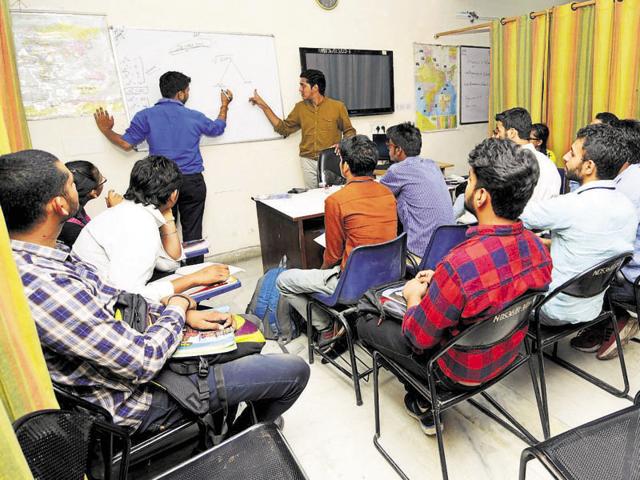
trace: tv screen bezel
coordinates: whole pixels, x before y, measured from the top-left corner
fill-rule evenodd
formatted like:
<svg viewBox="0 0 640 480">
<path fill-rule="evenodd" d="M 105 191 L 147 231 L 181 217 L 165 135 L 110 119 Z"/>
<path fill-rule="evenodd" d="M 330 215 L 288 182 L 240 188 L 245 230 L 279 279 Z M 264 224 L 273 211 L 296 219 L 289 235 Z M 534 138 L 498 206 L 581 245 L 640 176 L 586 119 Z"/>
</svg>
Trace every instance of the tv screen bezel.
<svg viewBox="0 0 640 480">
<path fill-rule="evenodd" d="M 301 71 L 307 70 L 306 57 L 307 53 L 346 55 L 377 55 L 390 57 L 390 67 L 389 71 L 390 79 L 390 96 L 391 106 L 386 108 L 350 109 L 346 107 L 350 116 L 364 116 L 371 115 L 390 114 L 395 112 L 394 81 L 393 50 L 367 50 L 357 49 L 335 48 L 323 48 L 299 47 L 301 67 Z"/>
</svg>

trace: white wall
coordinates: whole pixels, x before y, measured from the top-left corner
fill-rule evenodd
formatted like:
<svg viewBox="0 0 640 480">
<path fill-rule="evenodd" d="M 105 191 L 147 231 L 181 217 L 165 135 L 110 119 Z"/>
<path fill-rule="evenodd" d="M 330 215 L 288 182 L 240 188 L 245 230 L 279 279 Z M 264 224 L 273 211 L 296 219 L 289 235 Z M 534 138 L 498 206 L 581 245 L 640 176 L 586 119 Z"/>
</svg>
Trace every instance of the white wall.
<svg viewBox="0 0 640 480">
<path fill-rule="evenodd" d="M 29 9 L 106 14 L 109 24 L 176 30 L 256 33 L 271 34 L 275 36 L 284 109 L 287 113 L 299 99 L 297 86 L 300 69 L 298 46 L 390 50 L 394 51 L 395 114 L 353 118 L 353 124 L 359 133 L 370 134 L 372 125 L 391 125 L 404 121 L 414 121 L 413 42 L 488 46 L 489 36 L 487 32 L 446 37 L 434 41 L 433 33 L 469 25 L 468 21 L 456 17 L 457 11 L 474 10 L 481 16 L 501 17 L 522 14 L 566 1 L 560 0 L 522 0 L 514 3 L 500 0 L 340 0 L 336 9 L 328 12 L 321 10 L 313 0 L 280 0 L 269 2 L 262 0 L 184 0 L 180 2 L 165 0 L 28 0 Z M 283 140 L 203 147 L 208 195 L 204 224 L 205 234 L 212 244 L 213 253 L 226 252 L 259 244 L 255 208 L 250 196 L 262 193 L 280 192 L 303 184 L 297 155 L 300 133 Z M 34 147 L 52 152 L 62 160 L 85 159 L 96 164 L 108 180 L 107 189 L 125 190 L 132 163 L 142 157 L 142 153 L 124 153 L 109 144 L 98 131 L 91 117 L 28 122 Z M 487 124 L 464 126 L 452 131 L 423 134 L 423 155 L 441 161 L 456 164 L 450 173 L 466 173 L 466 155 L 473 146 L 486 136 Z M 125 115 L 116 117 L 115 130 L 121 133 L 127 127 Z M 95 201 L 89 204 L 90 215 L 105 209 L 103 202 Z M 234 122 L 232 103 L 228 122 Z M 237 97 L 234 102 L 247 101 Z"/>
</svg>

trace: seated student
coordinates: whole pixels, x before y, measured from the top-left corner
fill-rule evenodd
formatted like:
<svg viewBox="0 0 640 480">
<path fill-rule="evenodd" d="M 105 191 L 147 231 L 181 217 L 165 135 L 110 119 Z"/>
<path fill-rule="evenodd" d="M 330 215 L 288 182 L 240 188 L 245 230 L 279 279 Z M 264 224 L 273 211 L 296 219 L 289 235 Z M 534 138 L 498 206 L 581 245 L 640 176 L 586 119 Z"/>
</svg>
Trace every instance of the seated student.
<svg viewBox="0 0 640 480">
<path fill-rule="evenodd" d="M 401 325 L 390 319 L 380 322 L 376 318 L 360 317 L 357 328 L 360 339 L 372 348 L 388 356 L 420 378 L 426 379 L 426 366 L 433 353 L 470 324 L 469 319 L 492 316 L 529 290 L 545 290 L 551 279 L 551 260 L 546 249 L 538 238 L 524 228 L 518 217 L 531 196 L 538 179 L 539 169 L 534 155 L 526 149 L 520 149 L 512 142 L 493 138 L 485 140 L 469 153 L 470 175 L 465 194 L 466 208 L 477 216 L 480 225 L 470 227 L 467 233 L 468 240 L 451 250 L 434 271 L 423 271 L 405 285 L 403 294 L 407 302 L 407 310 Z M 444 381 L 453 390 L 481 384 L 495 377 L 512 363 L 526 335 L 526 327 L 503 342 L 483 351 L 457 351 L 438 360 L 439 371 Z M 436 433 L 430 406 L 408 383 L 404 403 L 408 414 L 419 420 L 423 431 L 431 436 Z"/>
<path fill-rule="evenodd" d="M 206 285 L 225 280 L 228 276 L 228 267 L 219 265 L 210 266 L 199 271 L 174 280 L 162 280 L 146 285 L 156 268 L 163 270 L 174 270 L 179 267 L 182 250 L 172 210 L 177 201 L 183 177 L 174 161 L 162 156 L 150 156 L 136 162 L 131 172 L 130 183 L 122 203 L 99 214 L 82 230 L 73 247 L 73 252 L 83 261 L 91 264 L 119 289 L 141 294 L 151 300 L 158 301 L 162 297 L 181 292 L 198 285 Z"/>
<path fill-rule="evenodd" d="M 277 287 L 295 309 L 305 318 L 307 301 L 305 295 L 317 292 L 330 295 L 335 291 L 341 270 L 345 267 L 349 255 L 353 249 L 359 246 L 389 241 L 396 237 L 397 227 L 396 200 L 390 190 L 373 179 L 373 172 L 377 163 L 378 154 L 376 145 L 364 135 L 358 135 L 341 140 L 340 145 L 341 171 L 347 182 L 343 188 L 325 199 L 325 211 L 326 247 L 321 269 L 293 269 L 285 271 L 278 277 Z M 314 327 L 321 332 L 324 339 L 333 338 L 338 332 L 332 331 L 329 318 L 321 313 L 314 311 L 313 320 Z"/>
<path fill-rule="evenodd" d="M 518 145 L 533 152 L 538 162 L 540 172 L 539 179 L 530 201 L 543 200 L 557 196 L 560 192 L 561 183 L 561 179 L 556 166 L 544 153 L 537 151 L 529 139 L 532 127 L 530 114 L 526 109 L 517 107 L 505 111 L 500 113 L 495 116 L 496 124 L 496 134 L 497 138 L 512 140 Z"/>
<path fill-rule="evenodd" d="M 398 219 L 407 233 L 408 250 L 417 257 L 422 257 L 434 231 L 440 225 L 455 223 L 451 199 L 443 176 L 438 166 L 433 160 L 421 158 L 422 137 L 420 131 L 408 122 L 390 127 L 386 133 L 390 159 L 393 163 L 379 182 L 388 187 L 396 197 L 397 205 Z"/>
<path fill-rule="evenodd" d="M 150 383 L 162 370 L 180 342 L 185 323 L 197 329 L 217 330 L 230 322 L 229 316 L 212 311 L 196 311 L 194 301 L 185 295 L 173 295 L 164 300 L 166 307 L 158 303 L 149 303 L 148 314 L 154 321 L 142 334 L 114 317 L 114 304 L 121 291 L 115 288 L 91 265 L 81 261 L 56 239 L 63 223 L 78 211 L 78 197 L 70 171 L 51 154 L 34 149 L 0 156 L 0 207 L 4 212 L 14 255 L 52 380 L 70 389 L 83 398 L 104 408 L 111 413 L 116 423 L 140 432 L 161 430 L 182 420 L 186 413 L 163 391 Z M 249 355 L 215 367 L 222 375 L 228 403 L 232 405 L 252 400 L 260 421 L 272 421 L 290 407 L 305 388 L 310 370 L 303 359 L 290 355 Z M 211 410 L 220 408 L 213 366 L 208 375 Z M 244 422 L 242 415 L 236 422 Z"/>
<path fill-rule="evenodd" d="M 537 123 L 532 125 L 529 139 L 531 143 L 536 149 L 538 151 L 544 154 L 555 164 L 557 164 L 556 157 L 553 151 L 547 149 L 547 143 L 549 136 L 549 129 L 545 124 L 541 123 Z"/>
<path fill-rule="evenodd" d="M 551 231 L 551 255 L 553 262 L 553 279 L 550 289 L 558 287 L 574 276 L 611 257 L 632 250 L 638 224 L 638 217 L 632 204 L 623 194 L 617 191 L 613 182 L 626 158 L 626 146 L 624 137 L 619 129 L 606 125 L 590 125 L 579 130 L 570 150 L 564 157 L 567 178 L 579 182 L 581 186 L 577 190 L 555 198 L 529 203 L 520 217 L 527 228 Z M 560 294 L 543 307 L 541 321 L 547 325 L 560 325 L 591 321 L 601 312 L 604 293 L 590 298 L 578 298 Z"/>
<path fill-rule="evenodd" d="M 625 135 L 628 146 L 626 160 L 614 181 L 616 190 L 626 196 L 632 203 L 640 219 L 640 122 L 633 120 L 620 120 L 615 124 Z M 591 352 L 597 351 L 596 356 L 600 361 L 617 357 L 617 346 L 614 333 L 608 325 L 583 330 L 580 335 L 572 340 L 572 346 L 581 351 Z M 632 304 L 636 303 L 633 284 L 640 273 L 640 225 L 636 232 L 634 244 L 634 255 L 632 260 L 622 268 L 622 278 L 618 278 L 609 290 L 610 299 L 617 301 Z M 638 332 L 638 321 L 630 316 L 626 310 L 614 304 L 614 308 L 622 343 L 623 345 Z"/>
<path fill-rule="evenodd" d="M 600 124 L 602 123 L 615 126 L 618 121 L 619 121 L 618 117 L 614 114 L 610 112 L 598 112 L 595 116 L 591 123 L 592 124 Z"/>
<path fill-rule="evenodd" d="M 58 240 L 70 247 L 72 247 L 82 229 L 90 220 L 90 216 L 85 212 L 85 207 L 88 202 L 100 196 L 107 179 L 104 178 L 96 166 L 90 162 L 82 160 L 78 160 L 65 163 L 66 167 L 72 172 L 78 193 L 79 198 L 80 208 L 75 216 L 67 220 L 64 224 Z M 121 196 L 110 190 L 106 199 L 108 207 L 114 206 L 122 200 Z"/>
</svg>

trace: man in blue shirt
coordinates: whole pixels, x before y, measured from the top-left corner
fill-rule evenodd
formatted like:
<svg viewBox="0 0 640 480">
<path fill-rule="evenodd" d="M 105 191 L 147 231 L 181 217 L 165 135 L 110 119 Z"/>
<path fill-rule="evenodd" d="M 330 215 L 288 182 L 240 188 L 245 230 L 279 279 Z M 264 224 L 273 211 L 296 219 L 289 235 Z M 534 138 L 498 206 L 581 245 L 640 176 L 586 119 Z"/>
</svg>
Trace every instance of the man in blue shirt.
<svg viewBox="0 0 640 480">
<path fill-rule="evenodd" d="M 438 226 L 455 223 L 451 198 L 442 174 L 437 164 L 432 160 L 419 157 L 423 141 L 420 131 L 409 122 L 393 126 L 387 130 L 387 144 L 391 161 L 395 163 L 390 167 L 380 182 L 391 190 L 397 199 L 397 209 L 398 217 L 408 238 L 408 250 L 417 257 L 422 257 L 433 233 Z"/>
<path fill-rule="evenodd" d="M 632 251 L 638 225 L 636 210 L 624 194 L 617 191 L 614 180 L 626 158 L 626 142 L 620 129 L 607 125 L 590 125 L 579 130 L 570 150 L 564 157 L 567 178 L 580 182 L 580 187 L 576 191 L 553 198 L 529 203 L 520 217 L 527 228 L 551 231 L 551 256 L 553 264 L 551 291 L 576 275 L 613 256 Z M 543 306 L 541 321 L 547 325 L 575 324 L 592 320 L 601 312 L 604 294 L 588 298 L 580 298 L 559 294 Z M 634 332 L 632 324 L 620 333 L 621 340 L 625 343 Z"/>
<path fill-rule="evenodd" d="M 200 112 L 189 109 L 184 106 L 188 99 L 191 79 L 182 73 L 170 71 L 161 76 L 159 82 L 160 90 L 163 97 L 153 106 L 142 110 L 136 113 L 125 133 L 121 135 L 113 131 L 114 120 L 107 111 L 101 108 L 97 109 L 94 115 L 97 126 L 109 141 L 126 151 L 146 140 L 149 145 L 150 154 L 164 156 L 176 162 L 183 176 L 183 183 L 178 201 L 174 209 L 174 216 L 179 215 L 184 241 L 202 239 L 202 224 L 206 195 L 206 186 L 202 173 L 204 167 L 199 145 L 201 136 L 220 136 L 225 130 L 228 107 L 233 97 L 230 90 L 222 91 L 220 111 L 217 120 L 211 120 Z M 203 256 L 191 258 L 187 263 L 202 263 Z"/>
</svg>

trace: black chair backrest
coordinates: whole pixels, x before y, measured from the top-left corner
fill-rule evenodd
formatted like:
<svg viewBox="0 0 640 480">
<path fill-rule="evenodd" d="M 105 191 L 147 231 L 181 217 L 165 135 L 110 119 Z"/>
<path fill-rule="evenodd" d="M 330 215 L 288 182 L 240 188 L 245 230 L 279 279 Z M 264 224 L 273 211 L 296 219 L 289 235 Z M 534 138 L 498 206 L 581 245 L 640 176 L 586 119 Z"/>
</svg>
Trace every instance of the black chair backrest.
<svg viewBox="0 0 640 480">
<path fill-rule="evenodd" d="M 450 344 L 453 348 L 474 349 L 472 350 L 487 348 L 499 343 L 505 340 L 515 332 L 520 329 L 529 321 L 530 315 L 538 302 L 543 297 L 543 293 L 538 291 L 528 292 L 516 299 L 498 313 L 490 317 L 479 320 L 477 323 L 469 327 L 454 339 Z"/>
<path fill-rule="evenodd" d="M 91 443 L 94 418 L 86 413 L 63 410 L 42 410 L 24 416 L 16 421 L 13 425 L 17 438 L 34 478 L 41 480 L 56 480 L 61 479 L 76 480 L 82 480 L 88 467 L 89 450 Z"/>
<path fill-rule="evenodd" d="M 550 296 L 555 296 L 556 293 L 563 293 L 573 297 L 584 298 L 592 297 L 605 291 L 617 273 L 633 256 L 633 252 L 624 252 L 601 262 L 566 282 L 554 290 Z"/>
<path fill-rule="evenodd" d="M 317 175 L 318 183 L 323 183 L 327 186 L 337 185 L 341 185 L 345 183 L 344 177 L 342 177 L 340 167 L 340 159 L 332 147 L 321 151 L 319 155 Z"/>
</svg>

